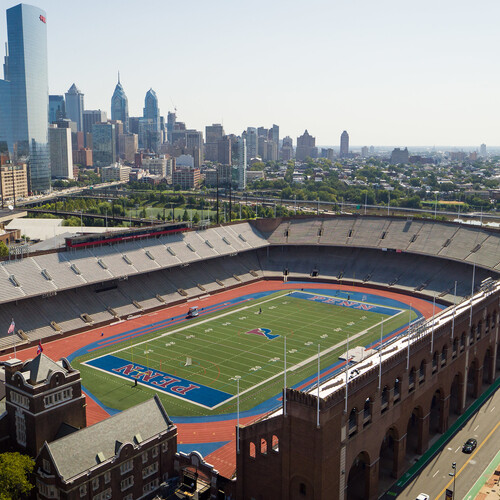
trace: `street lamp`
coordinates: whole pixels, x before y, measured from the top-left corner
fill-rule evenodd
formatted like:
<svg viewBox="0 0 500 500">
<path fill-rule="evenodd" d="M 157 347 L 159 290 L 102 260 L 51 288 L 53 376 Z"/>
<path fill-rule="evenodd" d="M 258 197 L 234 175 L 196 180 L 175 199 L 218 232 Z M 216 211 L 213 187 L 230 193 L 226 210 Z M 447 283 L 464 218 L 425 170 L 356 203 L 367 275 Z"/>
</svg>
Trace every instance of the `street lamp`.
<svg viewBox="0 0 500 500">
<path fill-rule="evenodd" d="M 452 499 L 455 500 L 455 487 L 456 469 L 456 462 L 453 462 L 452 465 L 453 472 L 450 472 L 448 475 L 453 477 L 453 494 Z"/>
</svg>

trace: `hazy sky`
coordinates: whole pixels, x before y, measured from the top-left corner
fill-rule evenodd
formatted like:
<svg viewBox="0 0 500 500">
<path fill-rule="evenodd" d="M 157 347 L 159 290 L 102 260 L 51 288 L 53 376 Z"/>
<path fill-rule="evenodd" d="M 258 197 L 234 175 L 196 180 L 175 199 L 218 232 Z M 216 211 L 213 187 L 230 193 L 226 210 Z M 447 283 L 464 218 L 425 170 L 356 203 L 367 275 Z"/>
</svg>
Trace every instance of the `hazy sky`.
<svg viewBox="0 0 500 500">
<path fill-rule="evenodd" d="M 156 91 L 162 115 L 177 106 L 178 119 L 189 127 L 204 130 L 205 125 L 222 121 L 226 132 L 239 134 L 248 126 L 280 125 L 280 136 L 290 135 L 294 140 L 307 128 L 320 145 L 338 145 L 341 132 L 346 129 L 353 145 L 436 145 L 479 146 L 483 141 L 489 146 L 500 144 L 500 70 L 498 53 L 500 46 L 500 0 L 328 0 L 252 0 L 38 0 L 33 3 L 47 12 L 50 94 L 63 94 L 74 81 L 85 96 L 85 108 L 110 110 L 110 99 L 120 70 L 122 84 L 128 97 L 130 116 L 141 116 L 146 92 L 151 87 Z M 6 15 L 0 12 L 0 42 L 6 41 Z M 9 0 L 2 3 L 2 9 L 18 4 Z"/>
</svg>

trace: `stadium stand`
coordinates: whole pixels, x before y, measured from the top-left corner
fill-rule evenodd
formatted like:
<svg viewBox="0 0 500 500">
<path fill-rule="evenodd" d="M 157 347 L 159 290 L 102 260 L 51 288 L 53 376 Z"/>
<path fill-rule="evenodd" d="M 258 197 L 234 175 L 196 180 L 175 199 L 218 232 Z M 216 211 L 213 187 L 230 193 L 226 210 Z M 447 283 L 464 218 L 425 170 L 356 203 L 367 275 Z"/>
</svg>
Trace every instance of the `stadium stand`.
<svg viewBox="0 0 500 500">
<path fill-rule="evenodd" d="M 24 332 L 24 338 L 16 336 L 16 342 L 32 341 L 83 329 L 160 307 L 212 293 L 259 279 L 300 279 L 335 280 L 342 283 L 375 285 L 435 297 L 452 303 L 456 281 L 458 300 L 471 294 L 472 264 L 476 264 L 475 285 L 490 276 L 497 277 L 500 270 L 500 231 L 432 221 L 375 217 L 342 216 L 321 218 L 313 217 L 288 220 L 265 220 L 165 235 L 153 238 L 42 254 L 0 263 L 0 323 L 8 325 L 12 317 L 16 317 L 16 329 Z M 0 350 L 13 345 L 15 337 L 6 335 L 6 327 L 0 335 Z"/>
</svg>

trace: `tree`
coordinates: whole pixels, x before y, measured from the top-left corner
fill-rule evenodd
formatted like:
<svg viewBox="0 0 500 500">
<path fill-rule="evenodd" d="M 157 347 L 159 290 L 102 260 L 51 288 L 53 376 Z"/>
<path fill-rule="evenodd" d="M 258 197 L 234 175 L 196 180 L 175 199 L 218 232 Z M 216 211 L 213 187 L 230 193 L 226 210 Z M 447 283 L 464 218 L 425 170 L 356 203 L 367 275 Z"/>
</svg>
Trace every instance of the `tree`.
<svg viewBox="0 0 500 500">
<path fill-rule="evenodd" d="M 33 488 L 33 484 L 30 483 L 29 477 L 33 470 L 35 463 L 29 456 L 21 454 L 17 452 L 0 453 L 0 500 L 15 500 L 21 498 L 21 495 L 27 495 Z"/>
<path fill-rule="evenodd" d="M 7 257 L 9 253 L 9 250 L 6 244 L 2 241 L 0 241 L 0 257 Z"/>
</svg>

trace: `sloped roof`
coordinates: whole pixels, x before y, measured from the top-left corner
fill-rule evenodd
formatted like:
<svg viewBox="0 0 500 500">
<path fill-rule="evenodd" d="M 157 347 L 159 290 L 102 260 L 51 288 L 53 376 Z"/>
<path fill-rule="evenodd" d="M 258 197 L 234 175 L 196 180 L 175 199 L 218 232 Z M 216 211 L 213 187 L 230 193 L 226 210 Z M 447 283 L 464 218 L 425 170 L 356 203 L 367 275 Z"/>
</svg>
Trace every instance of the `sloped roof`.
<svg viewBox="0 0 500 500">
<path fill-rule="evenodd" d="M 55 362 L 42 353 L 40 354 L 25 364 L 20 372 L 30 384 L 35 385 L 48 379 L 51 373 L 57 371 L 61 371 L 66 374 L 69 371 L 59 362 Z"/>
<path fill-rule="evenodd" d="M 158 397 L 155 397 L 143 403 L 110 417 L 105 420 L 56 440 L 45 444 L 53 458 L 56 467 L 63 480 L 67 481 L 95 466 L 102 461 L 107 460 L 115 456 L 122 443 L 128 443 L 137 444 L 133 437 L 140 436 L 139 440 L 147 440 L 172 427 L 173 424 Z M 97 454 L 102 454 L 103 459 L 99 460 Z"/>
</svg>

